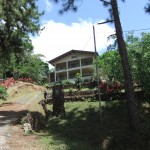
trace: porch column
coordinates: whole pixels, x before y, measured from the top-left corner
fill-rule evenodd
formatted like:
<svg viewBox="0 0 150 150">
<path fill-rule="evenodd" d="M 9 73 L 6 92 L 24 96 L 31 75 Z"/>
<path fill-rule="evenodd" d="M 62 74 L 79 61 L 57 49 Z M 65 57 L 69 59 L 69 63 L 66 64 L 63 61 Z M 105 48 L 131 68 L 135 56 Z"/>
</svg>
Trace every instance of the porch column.
<svg viewBox="0 0 150 150">
<path fill-rule="evenodd" d="M 67 60 L 66 64 L 67 76 L 67 81 L 69 79 L 68 66 L 68 62 Z"/>
<path fill-rule="evenodd" d="M 81 59 L 79 60 L 80 64 L 80 71 L 82 77 L 82 66 Z"/>
<path fill-rule="evenodd" d="M 56 64 L 55 66 L 55 83 L 56 81 Z"/>
</svg>

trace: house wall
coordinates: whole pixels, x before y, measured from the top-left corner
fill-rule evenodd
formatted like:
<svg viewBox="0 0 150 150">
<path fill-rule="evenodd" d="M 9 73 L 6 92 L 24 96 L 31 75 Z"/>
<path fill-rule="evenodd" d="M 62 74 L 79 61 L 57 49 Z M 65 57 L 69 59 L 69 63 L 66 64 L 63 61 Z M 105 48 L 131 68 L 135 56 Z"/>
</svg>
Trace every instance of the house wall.
<svg viewBox="0 0 150 150">
<path fill-rule="evenodd" d="M 93 70 L 93 65 L 92 63 L 95 56 L 94 54 L 80 53 L 73 53 L 69 55 L 64 57 L 64 58 L 59 59 L 59 60 L 52 64 L 56 69 L 54 75 L 54 79 L 56 83 L 56 81 L 65 80 L 74 80 L 75 78 L 76 73 L 81 73 L 83 79 L 91 79 L 91 75 Z"/>
<path fill-rule="evenodd" d="M 89 57 L 94 57 L 94 55 L 92 56 L 89 54 L 82 54 L 74 53 L 70 55 L 65 57 L 66 58 L 63 58 L 59 60 L 52 64 L 55 66 L 55 64 L 60 64 L 58 63 L 66 62 L 74 60 L 83 59 Z"/>
</svg>

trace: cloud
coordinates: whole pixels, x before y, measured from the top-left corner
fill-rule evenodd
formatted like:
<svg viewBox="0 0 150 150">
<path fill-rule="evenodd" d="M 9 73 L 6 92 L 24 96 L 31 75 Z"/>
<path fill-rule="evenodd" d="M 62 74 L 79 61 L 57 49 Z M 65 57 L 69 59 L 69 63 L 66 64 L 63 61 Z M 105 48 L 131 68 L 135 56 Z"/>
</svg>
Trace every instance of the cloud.
<svg viewBox="0 0 150 150">
<path fill-rule="evenodd" d="M 44 55 L 46 57 L 45 60 L 48 61 L 68 51 L 73 49 L 75 50 L 79 50 L 94 51 L 93 29 L 93 24 L 91 20 L 84 20 L 80 19 L 79 22 L 72 23 L 71 25 L 64 24 L 59 22 L 55 22 L 52 20 L 47 21 L 43 26 L 46 28 L 43 30 L 39 36 L 33 37 L 32 36 L 32 41 L 34 48 L 34 52 L 35 54 L 39 53 Z M 107 38 L 110 34 L 114 33 L 114 29 L 105 24 L 106 25 L 94 25 L 95 27 L 95 31 L 96 43 L 97 51 L 100 53 L 106 49 L 108 44 L 107 39 Z"/>
<path fill-rule="evenodd" d="M 52 10 L 52 4 L 48 1 L 50 0 L 45 0 L 46 7 L 46 11 L 49 12 Z"/>
</svg>

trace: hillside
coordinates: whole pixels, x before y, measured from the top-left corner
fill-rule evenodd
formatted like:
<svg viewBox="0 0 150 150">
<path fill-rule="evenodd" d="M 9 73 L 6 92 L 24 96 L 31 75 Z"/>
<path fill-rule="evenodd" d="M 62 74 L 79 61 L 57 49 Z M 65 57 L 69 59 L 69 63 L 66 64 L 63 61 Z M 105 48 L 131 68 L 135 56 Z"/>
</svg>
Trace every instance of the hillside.
<svg viewBox="0 0 150 150">
<path fill-rule="evenodd" d="M 30 83 L 20 81 L 16 81 L 15 84 L 10 85 L 7 90 L 7 92 L 9 96 L 9 97 L 13 97 L 18 95 L 19 94 L 24 93 L 28 91 L 28 92 L 31 91 L 44 91 L 47 89 L 45 87 Z"/>
</svg>

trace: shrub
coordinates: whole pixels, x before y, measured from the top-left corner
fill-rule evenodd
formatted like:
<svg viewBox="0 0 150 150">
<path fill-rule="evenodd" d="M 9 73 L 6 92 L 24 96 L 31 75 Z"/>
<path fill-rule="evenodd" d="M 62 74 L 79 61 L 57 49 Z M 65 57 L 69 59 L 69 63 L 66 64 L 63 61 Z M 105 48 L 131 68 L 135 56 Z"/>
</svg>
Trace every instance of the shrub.
<svg viewBox="0 0 150 150">
<path fill-rule="evenodd" d="M 80 90 L 82 86 L 83 81 L 82 78 L 81 73 L 77 73 L 75 76 L 75 84 L 77 89 Z"/>
<path fill-rule="evenodd" d="M 4 87 L 0 86 L 0 98 L 5 99 L 7 97 L 7 93 Z"/>
</svg>

